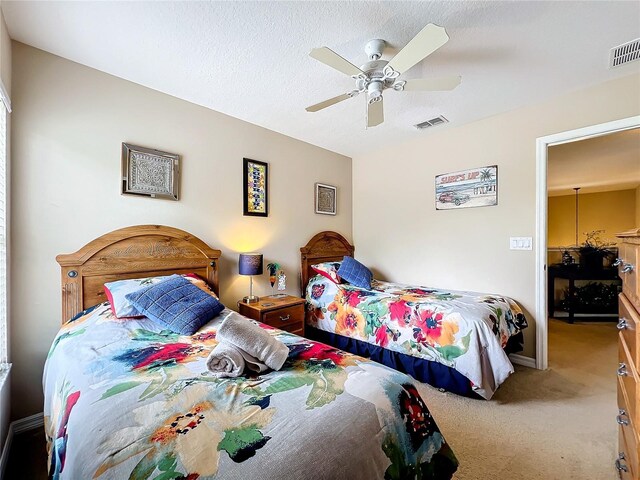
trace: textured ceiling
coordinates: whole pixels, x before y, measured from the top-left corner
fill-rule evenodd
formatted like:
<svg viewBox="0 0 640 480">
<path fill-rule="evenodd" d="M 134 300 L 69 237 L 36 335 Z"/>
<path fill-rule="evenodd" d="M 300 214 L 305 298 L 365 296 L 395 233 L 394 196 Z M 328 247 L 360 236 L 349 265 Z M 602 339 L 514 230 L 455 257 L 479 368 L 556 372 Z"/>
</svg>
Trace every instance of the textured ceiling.
<svg viewBox="0 0 640 480">
<path fill-rule="evenodd" d="M 2 5 L 11 38 L 74 61 L 346 155 L 356 156 L 381 146 L 391 145 L 432 132 L 415 130 L 411 125 L 442 114 L 451 121 L 444 129 L 526 105 L 569 91 L 640 71 L 640 61 L 611 70 L 607 68 L 609 49 L 640 36 L 640 2 L 526 2 L 475 1 L 461 2 L 17 2 L 3 0 Z M 366 61 L 363 46 L 371 38 L 384 38 L 390 45 L 383 58 L 390 58 L 430 21 L 446 28 L 451 41 L 400 78 L 462 74 L 462 83 L 455 91 L 434 93 L 385 91 L 385 123 L 365 131 L 365 97 L 359 96 L 316 113 L 305 112 L 305 107 L 353 89 L 352 79 L 307 57 L 313 47 L 327 46 L 358 66 Z"/>
<path fill-rule="evenodd" d="M 548 166 L 548 188 L 550 196 L 571 195 L 575 193 L 572 187 L 581 187 L 580 193 L 588 193 L 636 188 L 640 183 L 640 129 L 638 128 L 579 141 L 549 147 Z"/>
</svg>

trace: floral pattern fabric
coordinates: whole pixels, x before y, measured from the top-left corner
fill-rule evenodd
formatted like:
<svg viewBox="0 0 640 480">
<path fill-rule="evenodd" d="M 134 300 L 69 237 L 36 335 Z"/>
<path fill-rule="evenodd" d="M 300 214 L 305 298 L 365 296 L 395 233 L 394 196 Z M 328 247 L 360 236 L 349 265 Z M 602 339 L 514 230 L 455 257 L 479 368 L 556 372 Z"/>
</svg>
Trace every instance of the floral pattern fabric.
<svg viewBox="0 0 640 480">
<path fill-rule="evenodd" d="M 280 371 L 231 379 L 217 379 L 207 370 L 205 361 L 216 342 L 217 325 L 235 312 L 224 310 L 221 315 L 190 337 L 162 330 L 146 318 L 117 320 L 107 302 L 81 313 L 62 327 L 50 350 L 44 372 L 45 424 L 49 454 L 49 472 L 52 479 L 226 479 L 230 478 L 405 479 L 450 479 L 458 463 L 410 378 L 376 363 L 271 327 L 260 325 L 288 346 L 291 355 Z"/>
<path fill-rule="evenodd" d="M 341 266 L 342 262 L 326 262 L 313 265 L 310 267 L 318 274 L 323 276 L 333 282 L 339 284 L 342 280 L 338 272 Z"/>
<path fill-rule="evenodd" d="M 347 284 L 335 284 L 320 276 L 315 276 L 309 282 L 307 289 L 307 323 L 321 330 L 353 338 L 405 354 L 432 361 L 454 368 L 470 380 L 475 392 L 489 400 L 497 388 L 514 370 L 504 349 L 510 337 L 528 326 L 519 304 L 507 297 L 467 292 L 438 290 L 420 286 L 411 286 L 373 280 L 371 289 L 363 289 Z"/>
</svg>

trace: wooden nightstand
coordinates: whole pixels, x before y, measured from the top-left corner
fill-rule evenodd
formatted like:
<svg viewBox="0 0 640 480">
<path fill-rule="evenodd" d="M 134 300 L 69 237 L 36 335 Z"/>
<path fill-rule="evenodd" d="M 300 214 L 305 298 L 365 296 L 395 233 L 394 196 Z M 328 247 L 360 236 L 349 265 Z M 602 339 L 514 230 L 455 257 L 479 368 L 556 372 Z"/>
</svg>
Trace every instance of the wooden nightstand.
<svg viewBox="0 0 640 480">
<path fill-rule="evenodd" d="M 305 299 L 288 295 L 286 297 L 276 298 L 269 296 L 261 297 L 259 302 L 248 304 L 241 301 L 238 302 L 238 310 L 240 314 L 268 325 L 302 336 L 304 335 Z"/>
</svg>

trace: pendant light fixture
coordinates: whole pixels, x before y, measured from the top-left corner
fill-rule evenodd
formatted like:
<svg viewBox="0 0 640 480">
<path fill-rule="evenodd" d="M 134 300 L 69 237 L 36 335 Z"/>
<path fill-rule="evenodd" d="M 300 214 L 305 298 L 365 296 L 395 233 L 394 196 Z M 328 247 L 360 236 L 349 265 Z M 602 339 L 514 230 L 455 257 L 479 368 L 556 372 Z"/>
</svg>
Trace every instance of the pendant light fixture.
<svg viewBox="0 0 640 480">
<path fill-rule="evenodd" d="M 575 246 L 577 247 L 579 246 L 578 242 L 579 220 L 579 206 L 578 191 L 579 191 L 581 187 L 574 187 L 575 193 Z"/>
</svg>

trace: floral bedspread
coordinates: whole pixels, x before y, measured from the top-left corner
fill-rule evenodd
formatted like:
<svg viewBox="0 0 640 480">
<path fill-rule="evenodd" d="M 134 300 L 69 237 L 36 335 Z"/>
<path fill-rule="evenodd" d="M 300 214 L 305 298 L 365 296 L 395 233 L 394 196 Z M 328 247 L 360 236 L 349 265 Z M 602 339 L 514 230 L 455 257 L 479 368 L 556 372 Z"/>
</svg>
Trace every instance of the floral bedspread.
<svg viewBox="0 0 640 480">
<path fill-rule="evenodd" d="M 52 344 L 44 371 L 45 421 L 51 478 L 60 479 L 255 479 L 450 479 L 458 463 L 410 378 L 376 363 L 261 324 L 290 348 L 290 357 L 281 371 L 233 379 L 214 379 L 206 369 L 205 360 L 216 343 L 216 328 L 227 315 L 239 315 L 228 310 L 191 337 L 160 330 L 148 319 L 117 320 L 106 303 L 89 309 L 64 325 Z"/>
<path fill-rule="evenodd" d="M 309 281 L 306 294 L 308 304 L 307 323 L 321 330 L 350 337 L 409 355 L 440 363 L 455 369 L 470 380 L 475 391 L 485 399 L 490 399 L 497 388 L 515 370 L 503 348 L 510 338 L 528 325 L 518 303 L 507 297 L 469 292 L 437 290 L 419 286 L 410 286 L 374 280 L 370 291 L 346 284 L 336 284 L 318 274 Z"/>
</svg>

